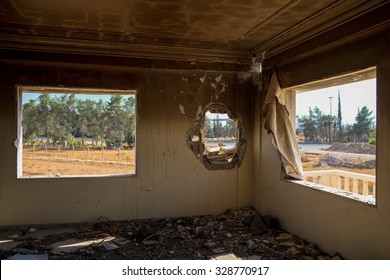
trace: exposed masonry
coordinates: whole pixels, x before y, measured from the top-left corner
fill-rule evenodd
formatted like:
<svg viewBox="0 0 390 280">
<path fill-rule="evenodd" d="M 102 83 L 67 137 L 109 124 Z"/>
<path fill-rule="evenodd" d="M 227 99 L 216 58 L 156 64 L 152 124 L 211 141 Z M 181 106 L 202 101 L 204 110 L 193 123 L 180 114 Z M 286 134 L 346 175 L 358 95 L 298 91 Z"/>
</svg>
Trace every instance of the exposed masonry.
<svg viewBox="0 0 390 280">
<path fill-rule="evenodd" d="M 218 102 L 211 102 L 203 107 L 199 107 L 198 110 L 195 121 L 195 125 L 188 131 L 186 139 L 187 145 L 193 152 L 195 156 L 199 159 L 206 168 L 210 170 L 229 170 L 235 168 L 236 166 L 240 166 L 245 153 L 247 142 L 246 134 L 242 125 L 242 118 L 238 114 L 237 118 L 233 117 L 231 113 L 228 109 L 225 104 Z M 211 157 L 208 156 L 205 145 L 204 128 L 205 117 L 207 111 L 212 113 L 227 114 L 229 117 L 237 122 L 237 149 L 234 153 L 231 159 L 232 155 L 222 154 Z"/>
</svg>

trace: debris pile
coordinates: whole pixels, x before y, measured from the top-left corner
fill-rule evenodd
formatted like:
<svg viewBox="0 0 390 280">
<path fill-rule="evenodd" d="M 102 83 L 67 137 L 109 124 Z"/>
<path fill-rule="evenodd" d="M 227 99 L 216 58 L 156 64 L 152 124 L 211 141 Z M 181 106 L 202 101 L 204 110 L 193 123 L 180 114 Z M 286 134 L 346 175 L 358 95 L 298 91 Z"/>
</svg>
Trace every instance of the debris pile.
<svg viewBox="0 0 390 280">
<path fill-rule="evenodd" d="M 311 166 L 315 168 L 318 167 L 333 167 L 340 168 L 361 169 L 375 169 L 376 165 L 376 161 L 375 159 L 367 158 L 362 158 L 359 156 L 339 156 L 331 154 L 327 154 L 319 158 L 318 162 L 312 165 L 314 166 Z"/>
<path fill-rule="evenodd" d="M 229 149 L 221 147 L 206 147 L 207 151 L 206 157 L 208 161 L 212 164 L 222 164 L 226 162 L 232 162 L 233 159 L 237 152 L 236 149 Z"/>
<path fill-rule="evenodd" d="M 368 143 L 362 142 L 358 142 L 356 143 L 335 143 L 331 146 L 328 148 L 324 150 L 328 151 L 332 151 L 348 153 L 362 154 L 366 154 L 375 155 L 376 153 L 376 146 Z"/>
<path fill-rule="evenodd" d="M 0 259 L 95 259 L 99 260 L 132 259 L 182 259 L 186 260 L 195 259 L 246 259 L 257 260 L 264 259 L 268 260 L 279 259 L 342 259 L 339 255 L 331 257 L 321 252 L 317 246 L 282 230 L 277 219 L 262 215 L 249 206 L 238 210 L 230 209 L 223 214 L 191 217 L 141 220 L 126 222 L 111 221 L 104 216 L 82 228 L 74 229 L 58 230 L 39 229 L 32 232 L 27 231 L 9 236 L 11 243 L 7 248 L 1 248 Z"/>
</svg>

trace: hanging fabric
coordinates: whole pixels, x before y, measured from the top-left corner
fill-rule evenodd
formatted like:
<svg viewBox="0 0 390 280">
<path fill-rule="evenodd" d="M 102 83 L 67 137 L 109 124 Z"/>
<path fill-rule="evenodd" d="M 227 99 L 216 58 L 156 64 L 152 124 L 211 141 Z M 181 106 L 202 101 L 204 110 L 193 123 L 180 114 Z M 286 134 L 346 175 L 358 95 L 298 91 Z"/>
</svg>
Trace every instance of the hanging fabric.
<svg viewBox="0 0 390 280">
<path fill-rule="evenodd" d="M 265 125 L 267 132 L 273 135 L 272 143 L 279 152 L 283 168 L 287 177 L 302 180 L 303 178 L 303 171 L 299 153 L 299 150 L 295 135 L 295 130 L 292 123 L 289 118 L 289 113 L 286 107 L 286 95 L 285 91 L 281 89 L 276 73 L 273 72 L 262 111 L 262 116 L 266 118 Z"/>
</svg>

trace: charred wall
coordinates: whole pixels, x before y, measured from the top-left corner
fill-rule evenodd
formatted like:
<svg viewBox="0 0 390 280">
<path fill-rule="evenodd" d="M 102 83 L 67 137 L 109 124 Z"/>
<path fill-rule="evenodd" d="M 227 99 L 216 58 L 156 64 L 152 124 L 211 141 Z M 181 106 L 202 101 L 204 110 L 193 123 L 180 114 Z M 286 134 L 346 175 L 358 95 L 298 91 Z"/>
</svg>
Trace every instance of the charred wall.
<svg viewBox="0 0 390 280">
<path fill-rule="evenodd" d="M 194 62 L 156 61 L 157 62 L 112 58 L 106 58 L 7 51 L 1 56 L 0 103 L 0 225 L 39 224 L 84 222 L 105 216 L 113 220 L 122 220 L 140 218 L 176 216 L 184 216 L 219 213 L 229 208 L 252 204 L 252 143 L 247 144 L 247 155 L 240 166 L 233 169 L 210 172 L 195 158 L 192 152 L 186 145 L 186 133 L 193 124 L 199 107 L 207 104 L 218 96 L 220 102 L 225 104 L 233 115 L 240 113 L 243 117 L 243 125 L 250 135 L 252 123 L 251 107 L 252 89 L 250 79 L 240 79 L 232 67 L 219 63 L 205 64 Z M 80 87 L 137 90 L 137 173 L 135 177 L 40 178 L 28 179 L 16 179 L 17 151 L 13 143 L 17 136 L 17 100 L 16 85 Z"/>
</svg>

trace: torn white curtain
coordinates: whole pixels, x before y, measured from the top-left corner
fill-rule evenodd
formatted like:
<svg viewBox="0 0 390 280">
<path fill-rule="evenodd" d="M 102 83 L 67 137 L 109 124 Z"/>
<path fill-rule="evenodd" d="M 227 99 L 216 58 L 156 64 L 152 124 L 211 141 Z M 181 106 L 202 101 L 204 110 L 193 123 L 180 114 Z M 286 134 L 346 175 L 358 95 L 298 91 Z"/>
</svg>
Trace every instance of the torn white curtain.
<svg viewBox="0 0 390 280">
<path fill-rule="evenodd" d="M 295 130 L 289 118 L 289 113 L 286 107 L 285 92 L 281 89 L 275 72 L 273 72 L 271 80 L 268 89 L 265 102 L 262 111 L 262 116 L 266 118 L 265 125 L 265 129 L 267 129 L 268 133 L 272 133 L 273 137 L 273 144 L 279 152 L 281 159 L 282 165 L 287 176 L 296 179 L 303 179 L 303 171 L 299 153 L 298 146 L 295 135 Z"/>
</svg>

